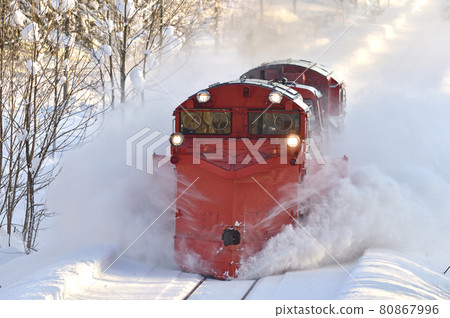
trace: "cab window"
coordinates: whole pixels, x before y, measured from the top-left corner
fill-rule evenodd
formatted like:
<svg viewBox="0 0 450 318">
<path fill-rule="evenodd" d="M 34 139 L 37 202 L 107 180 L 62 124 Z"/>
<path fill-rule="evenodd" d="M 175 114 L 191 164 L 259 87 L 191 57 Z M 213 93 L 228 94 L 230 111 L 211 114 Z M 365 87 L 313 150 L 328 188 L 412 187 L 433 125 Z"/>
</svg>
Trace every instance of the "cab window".
<svg viewBox="0 0 450 318">
<path fill-rule="evenodd" d="M 250 134 L 255 135 L 286 135 L 290 133 L 300 133 L 300 113 L 291 111 L 254 111 L 248 113 L 248 130 Z"/>
<path fill-rule="evenodd" d="M 205 109 L 207 110 L 191 111 L 180 111 L 180 131 L 184 134 L 203 134 L 222 135 L 226 135 L 231 133 L 232 122 L 232 118 L 230 110 L 217 110 Z"/>
</svg>

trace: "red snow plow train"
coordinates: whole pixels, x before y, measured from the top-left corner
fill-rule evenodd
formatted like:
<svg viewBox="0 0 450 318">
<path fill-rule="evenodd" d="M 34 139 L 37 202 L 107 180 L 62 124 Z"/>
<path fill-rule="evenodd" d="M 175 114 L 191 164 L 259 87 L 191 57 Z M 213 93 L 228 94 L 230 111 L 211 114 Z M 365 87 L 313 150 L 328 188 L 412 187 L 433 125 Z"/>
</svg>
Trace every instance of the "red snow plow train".
<svg viewBox="0 0 450 318">
<path fill-rule="evenodd" d="M 340 129 L 344 113 L 345 93 L 343 82 L 334 78 L 330 71 L 304 60 L 276 62 L 262 65 L 244 74 L 240 80 L 214 84 L 190 97 L 174 110 L 174 131 L 171 137 L 171 162 L 176 168 L 177 175 L 175 225 L 175 259 L 182 270 L 222 279 L 237 277 L 241 261 L 261 250 L 267 241 L 282 230 L 283 226 L 294 223 L 303 213 L 297 203 L 284 206 L 283 198 L 286 191 L 297 191 L 296 185 L 303 180 L 309 166 L 307 156 L 311 136 L 321 137 L 330 125 Z"/>
</svg>

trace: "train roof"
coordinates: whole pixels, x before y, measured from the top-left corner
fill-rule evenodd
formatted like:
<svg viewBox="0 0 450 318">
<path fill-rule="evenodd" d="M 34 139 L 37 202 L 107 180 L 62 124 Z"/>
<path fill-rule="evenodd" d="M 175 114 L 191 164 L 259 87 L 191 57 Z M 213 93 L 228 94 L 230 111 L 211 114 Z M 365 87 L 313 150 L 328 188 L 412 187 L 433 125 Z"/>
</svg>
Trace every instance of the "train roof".
<svg viewBox="0 0 450 318">
<path fill-rule="evenodd" d="M 343 83 L 343 80 L 338 77 L 334 72 L 325 66 L 318 63 L 300 59 L 286 59 L 284 60 L 280 60 L 269 62 L 262 63 L 259 67 L 278 65 L 283 64 L 294 65 L 307 68 L 312 70 L 328 78 L 331 78 L 335 80 L 339 84 Z"/>
<path fill-rule="evenodd" d="M 209 88 L 212 88 L 226 85 L 237 84 L 244 84 L 263 87 L 268 89 L 277 91 L 281 93 L 296 103 L 305 111 L 309 110 L 309 106 L 304 103 L 301 94 L 295 90 L 283 84 L 277 82 L 258 79 L 251 79 L 241 78 L 240 80 L 236 80 L 222 83 L 216 83 L 209 85 Z M 309 86 L 301 85 L 310 88 Z"/>
<path fill-rule="evenodd" d="M 317 89 L 311 86 L 300 84 L 293 82 L 288 83 L 290 84 L 285 84 L 290 87 L 295 87 L 303 89 L 308 90 L 313 93 L 316 97 L 321 98 L 322 96 L 321 92 Z"/>
</svg>

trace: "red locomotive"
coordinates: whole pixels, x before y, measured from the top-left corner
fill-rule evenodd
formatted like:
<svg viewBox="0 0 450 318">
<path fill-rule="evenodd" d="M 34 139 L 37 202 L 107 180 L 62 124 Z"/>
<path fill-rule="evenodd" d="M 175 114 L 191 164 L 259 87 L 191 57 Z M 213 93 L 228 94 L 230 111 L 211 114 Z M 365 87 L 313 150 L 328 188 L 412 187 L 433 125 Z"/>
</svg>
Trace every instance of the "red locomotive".
<svg viewBox="0 0 450 318">
<path fill-rule="evenodd" d="M 243 76 L 240 80 L 211 86 L 190 97 L 174 110 L 174 132 L 171 137 L 171 161 L 177 168 L 177 191 L 175 239 L 175 258 L 181 269 L 221 279 L 236 278 L 242 260 L 262 249 L 266 241 L 281 231 L 284 225 L 292 223 L 302 212 L 296 202 L 284 207 L 284 193 L 298 191 L 296 186 L 303 178 L 307 169 L 306 155 L 309 144 L 309 135 L 313 130 L 319 133 L 324 129 L 326 112 L 321 110 L 322 95 L 316 88 L 297 83 L 291 88 L 281 83 L 259 79 L 248 79 Z M 252 70 L 247 75 L 257 72 Z"/>
<path fill-rule="evenodd" d="M 324 66 L 309 61 L 303 60 L 288 59 L 263 64 L 245 73 L 243 76 L 250 79 L 254 78 L 272 81 L 287 81 L 286 85 L 291 87 L 299 91 L 298 84 L 313 87 L 319 91 L 323 97 L 322 98 L 323 117 L 327 120 L 323 122 L 325 130 L 329 128 L 339 130 L 343 129 L 343 122 L 345 114 L 346 96 L 345 83 L 335 73 Z"/>
</svg>

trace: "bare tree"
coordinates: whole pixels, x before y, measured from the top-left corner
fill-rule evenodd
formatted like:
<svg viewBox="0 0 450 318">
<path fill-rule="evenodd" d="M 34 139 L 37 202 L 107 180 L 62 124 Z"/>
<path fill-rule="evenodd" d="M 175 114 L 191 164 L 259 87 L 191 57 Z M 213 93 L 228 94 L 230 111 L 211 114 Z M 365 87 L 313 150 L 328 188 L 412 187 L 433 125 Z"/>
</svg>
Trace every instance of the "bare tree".
<svg viewBox="0 0 450 318">
<path fill-rule="evenodd" d="M 143 81 L 148 73 L 156 63 L 160 63 L 163 58 L 178 48 L 192 35 L 194 30 L 202 23 L 198 1 L 190 0 L 159 0 L 153 1 L 131 0 L 106 0 L 99 2 L 99 9 L 95 11 L 89 10 L 89 6 L 85 4 L 85 11 L 89 16 L 91 28 L 89 32 L 95 35 L 95 43 L 91 42 L 92 55 L 101 68 L 102 72 L 108 75 L 111 86 L 110 101 L 115 102 L 115 88 L 119 91 L 120 101 L 124 102 L 131 93 L 142 93 L 143 87 L 139 87 L 127 85 L 127 81 L 131 78 L 134 85 L 133 77 Z"/>
<path fill-rule="evenodd" d="M 3 191 L 0 204 L 9 235 L 12 226 L 22 232 L 25 251 L 29 252 L 35 248 L 37 235 L 41 221 L 50 214 L 45 207 L 44 191 L 58 173 L 60 154 L 83 142 L 90 132 L 89 128 L 94 124 L 101 109 L 96 106 L 101 97 L 93 88 L 96 82 L 95 69 L 88 52 L 76 44 L 68 16 L 76 4 L 72 1 L 53 1 L 51 6 L 46 6 L 47 2 L 35 0 L 27 6 L 29 15 L 24 21 L 25 27 L 17 26 L 16 30 L 8 31 L 8 25 L 2 24 L 1 37 L 9 37 L 0 53 L 2 58 L 1 71 L 2 83 L 8 83 L 2 86 L 2 103 L 0 108 L 2 123 L 2 187 Z M 8 5 L 2 0 L 3 17 L 14 17 L 20 8 Z M 23 220 L 19 223 L 14 221 L 14 214 L 22 202 L 24 213 L 17 220 Z"/>
<path fill-rule="evenodd" d="M 21 75 L 14 76 L 17 64 L 16 55 L 18 48 L 19 29 L 26 19 L 17 12 L 18 8 L 17 3 L 10 3 L 9 1 L 1 0 L 0 5 L 2 24 L 0 31 L 1 42 L 0 45 L 0 77 L 1 81 L 0 92 L 0 139 L 1 143 L 0 152 L 0 227 L 6 224 L 7 233 L 10 239 L 13 229 L 13 217 L 14 211 L 25 194 L 24 188 L 25 180 L 22 172 L 25 164 L 23 153 L 24 146 L 23 139 L 23 131 L 19 124 L 23 118 L 23 112 L 16 105 L 17 96 L 13 92 L 24 85 L 22 80 L 16 81 Z"/>
<path fill-rule="evenodd" d="M 51 214 L 45 207 L 45 190 L 58 174 L 60 168 L 59 161 L 62 153 L 82 143 L 95 131 L 98 115 L 115 102 L 117 95 L 123 103 L 130 94 L 143 94 L 143 82 L 150 71 L 168 55 L 174 52 L 193 36 L 199 27 L 209 27 L 217 34 L 225 0 L 156 0 L 152 1 L 134 0 L 16 0 L 10 1 L 0 0 L 0 142 L 0 228 L 5 226 L 10 237 L 14 231 L 22 234 L 26 253 L 36 249 L 37 237 L 42 221 Z"/>
</svg>

